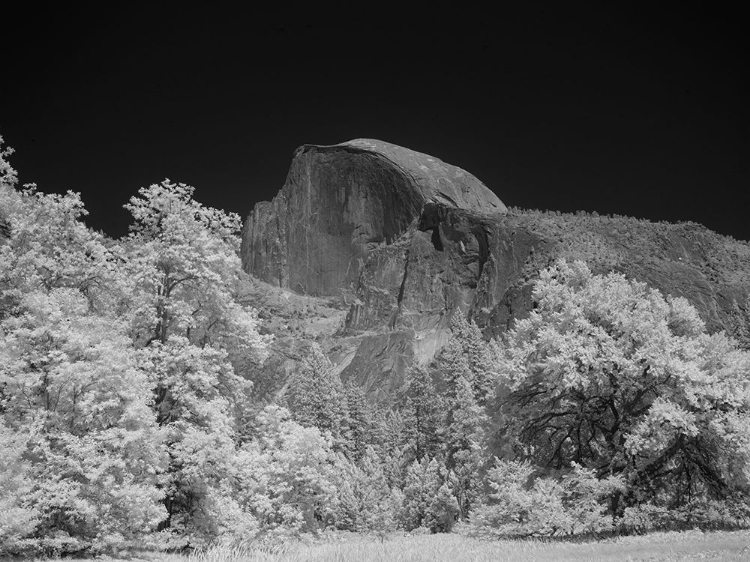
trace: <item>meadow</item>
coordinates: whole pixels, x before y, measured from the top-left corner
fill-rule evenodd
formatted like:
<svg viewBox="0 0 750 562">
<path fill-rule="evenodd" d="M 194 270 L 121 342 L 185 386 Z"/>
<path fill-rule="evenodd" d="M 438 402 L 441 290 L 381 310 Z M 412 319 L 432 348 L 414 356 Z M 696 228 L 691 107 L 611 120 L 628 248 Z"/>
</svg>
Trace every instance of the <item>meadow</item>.
<svg viewBox="0 0 750 562">
<path fill-rule="evenodd" d="M 746 562 L 750 559 L 750 531 L 716 532 L 687 531 L 614 538 L 596 541 L 484 540 L 453 534 L 391 536 L 383 541 L 375 537 L 366 538 L 355 535 L 339 535 L 311 543 L 298 542 L 261 550 L 219 547 L 186 555 L 149 553 L 97 558 L 104 561 L 153 562 L 411 562 L 632 562 L 640 561 L 659 562 L 697 561 Z"/>
</svg>

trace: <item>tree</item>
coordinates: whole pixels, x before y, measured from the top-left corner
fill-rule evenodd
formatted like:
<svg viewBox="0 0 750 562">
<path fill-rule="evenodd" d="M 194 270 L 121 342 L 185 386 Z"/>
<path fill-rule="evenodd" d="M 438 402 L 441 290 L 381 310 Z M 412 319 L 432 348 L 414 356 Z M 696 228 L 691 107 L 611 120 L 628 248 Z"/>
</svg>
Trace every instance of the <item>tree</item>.
<svg viewBox="0 0 750 562">
<path fill-rule="evenodd" d="M 575 465 L 563 474 L 548 476 L 541 475 L 539 470 L 527 461 L 507 461 L 496 459 L 494 465 L 487 471 L 486 482 L 490 491 L 486 502 L 474 509 L 471 515 L 472 526 L 481 534 L 500 536 L 517 536 L 595 533 L 612 529 L 612 518 L 606 516 L 606 504 L 601 501 L 622 487 L 622 481 L 615 476 L 600 480 L 592 470 Z"/>
<path fill-rule="evenodd" d="M 375 422 L 365 396 L 363 389 L 359 386 L 350 381 L 344 387 L 347 414 L 345 432 L 348 438 L 347 449 L 352 460 L 359 462 L 366 456 L 368 449 L 375 445 L 375 440 L 382 441 L 375 436 Z"/>
<path fill-rule="evenodd" d="M 448 451 L 447 465 L 452 471 L 455 481 L 452 489 L 456 495 L 458 513 L 461 518 L 466 518 L 478 498 L 481 482 L 480 472 L 485 461 L 487 417 L 483 409 L 477 404 L 471 384 L 464 377 L 459 377 L 456 381 L 455 397 L 450 415 L 451 421 L 447 431 Z"/>
<path fill-rule="evenodd" d="M 14 195 L 14 190 L 17 183 L 17 174 L 8 161 L 8 157 L 13 153 L 13 149 L 9 147 L 3 148 L 3 139 L 0 135 L 0 242 L 10 237 L 11 233 L 10 224 L 8 223 L 5 211 L 5 207 L 8 201 L 8 197 Z"/>
<path fill-rule="evenodd" d="M 249 383 L 235 372 L 230 353 L 259 362 L 265 358 L 269 339 L 259 334 L 256 312 L 240 304 L 240 291 L 244 277 L 238 254 L 240 221 L 239 216 L 203 206 L 192 198 L 194 188 L 166 181 L 143 189 L 126 206 L 133 216 L 130 233 L 119 248 L 123 259 L 125 295 L 121 308 L 135 346 L 139 351 L 142 370 L 150 374 L 157 420 L 165 433 L 170 459 L 168 478 L 164 485 L 166 506 L 169 516 L 165 523 L 173 533 L 185 534 L 199 543 L 220 533 L 223 526 L 244 526 L 239 508 L 231 501 L 232 490 L 225 485 L 236 453 L 234 413 L 248 397 Z M 222 504 L 233 505 L 232 509 L 222 511 Z"/>
<path fill-rule="evenodd" d="M 439 519 L 441 514 L 431 509 L 434 500 L 443 483 L 441 476 L 441 467 L 436 460 L 425 457 L 420 461 L 413 461 L 407 468 L 403 490 L 404 497 L 400 519 L 401 526 L 408 531 L 421 527 L 428 527 Z"/>
<path fill-rule="evenodd" d="M 146 346 L 155 340 L 165 344 L 171 335 L 184 337 L 193 345 L 201 347 L 210 346 L 245 350 L 258 362 L 266 357 L 269 338 L 259 335 L 257 315 L 254 310 L 241 305 L 239 292 L 245 275 L 238 255 L 240 220 L 238 215 L 203 206 L 192 198 L 195 188 L 167 181 L 140 189 L 138 197 L 133 197 L 125 207 L 132 213 L 134 221 L 123 245 L 127 260 L 126 270 L 131 296 L 127 311 L 136 345 Z"/>
<path fill-rule="evenodd" d="M 255 518 L 260 533 L 282 534 L 316 530 L 332 522 L 338 507 L 336 488 L 336 457 L 329 438 L 321 434 L 317 428 L 305 428 L 291 419 L 288 411 L 275 405 L 266 407 L 256 418 L 255 438 L 244 444 L 234 460 L 231 477 L 235 484 L 234 498 L 243 509 Z"/>
<path fill-rule="evenodd" d="M 423 527 L 434 533 L 451 531 L 458 513 L 459 508 L 451 482 L 454 476 L 446 471 L 437 460 L 426 457 L 420 462 L 415 460 L 407 468 L 403 490 L 403 495 L 400 522 L 402 527 L 408 531 Z"/>
<path fill-rule="evenodd" d="M 476 499 L 481 481 L 479 474 L 484 459 L 486 425 L 488 421 L 484 405 L 494 389 L 497 377 L 494 347 L 486 342 L 476 324 L 468 321 L 458 313 L 453 319 L 451 326 L 452 337 L 431 367 L 443 379 L 446 389 L 445 395 L 446 427 L 444 434 L 447 455 L 446 466 L 453 472 L 454 480 L 452 489 L 456 495 L 460 517 L 466 518 Z"/>
<path fill-rule="evenodd" d="M 148 406 L 151 391 L 146 375 L 140 371 L 124 324 L 112 314 L 116 306 L 116 259 L 101 235 L 91 232 L 80 220 L 86 214 L 78 194 L 46 195 L 31 187 L 16 192 L 6 181 L 0 193 L 11 236 L 0 248 L 0 415 L 11 432 L 26 431 L 21 463 L 26 465 L 23 504 L 35 514 L 34 527 L 28 538 L 38 546 L 61 550 L 76 549 L 134 539 L 153 528 L 165 516 L 157 483 L 165 458 L 154 417 Z"/>
<path fill-rule="evenodd" d="M 496 355 L 492 346 L 485 341 L 480 330 L 473 321 L 469 321 L 460 314 L 455 314 L 451 323 L 451 333 L 452 337 L 440 353 L 432 368 L 440 373 L 448 384 L 449 394 L 455 392 L 457 378 L 462 377 L 469 382 L 474 392 L 475 398 L 480 405 L 484 405 L 487 399 L 493 392 L 497 377 L 496 368 Z"/>
<path fill-rule="evenodd" d="M 359 532 L 376 532 L 384 534 L 395 529 L 400 502 L 394 495 L 388 483 L 384 469 L 383 462 L 372 448 L 368 447 L 363 455 L 356 463 L 344 457 L 338 460 L 337 480 L 338 506 L 335 519 L 337 528 Z"/>
<path fill-rule="evenodd" d="M 28 434 L 9 429 L 0 417 L 0 450 L 4 451 L 0 459 L 0 555 L 6 555 L 23 548 L 23 539 L 33 533 L 38 523 L 38 512 L 27 500 L 33 484 L 29 477 L 29 463 L 22 458 L 27 449 Z"/>
<path fill-rule="evenodd" d="M 287 395 L 287 403 L 295 421 L 306 427 L 315 427 L 324 432 L 329 432 L 333 438 L 337 449 L 351 454 L 348 431 L 349 427 L 349 415 L 347 398 L 341 379 L 334 371 L 333 366 L 317 344 L 313 344 L 303 366 L 292 376 Z"/>
<path fill-rule="evenodd" d="M 561 262 L 542 272 L 533 292 L 535 307 L 528 319 L 520 320 L 504 339 L 501 372 L 507 385 L 496 393 L 498 440 L 509 458 L 527 459 L 546 469 L 569 469 L 574 463 L 596 471 L 597 476 L 619 475 L 628 484 L 624 493 L 612 493 L 612 512 L 620 514 L 626 505 L 650 500 L 675 509 L 697 498 L 729 498 L 735 492 L 748 492 L 750 442 L 749 423 L 750 356 L 723 334 L 708 335 L 696 310 L 685 299 L 662 296 L 658 291 L 618 274 L 593 275 L 583 262 Z"/>
<path fill-rule="evenodd" d="M 443 482 L 432 499 L 426 514 L 425 521 L 427 527 L 433 532 L 451 532 L 459 512 L 459 506 L 455 496 L 455 492 L 451 488 L 447 482 Z"/>
<path fill-rule="evenodd" d="M 0 288 L 2 295 L 0 302 L 0 318 L 14 313 L 22 296 L 37 291 L 50 291 L 57 288 L 67 288 L 76 290 L 85 296 L 91 309 L 101 314 L 109 314 L 115 299 L 117 257 L 108 247 L 103 236 L 88 229 L 81 219 L 88 214 L 78 194 L 70 192 L 64 195 L 40 193 L 33 184 L 18 192 L 10 185 L 4 185 L 0 191 L 0 207 L 4 212 L 11 238 L 0 246 Z"/>
<path fill-rule="evenodd" d="M 147 407 L 151 389 L 147 378 L 136 367 L 134 356 L 123 326 L 112 319 L 89 314 L 86 298 L 72 289 L 56 289 L 47 293 L 32 293 L 21 300 L 22 315 L 7 318 L 2 322 L 3 338 L 0 355 L 3 366 L 0 376 L 5 397 L 3 417 L 13 425 L 31 428 L 27 447 L 34 460 L 29 473 L 35 484 L 28 497 L 41 517 L 36 532 L 41 537 L 59 530 L 87 542 L 104 535 L 115 535 L 130 539 L 155 526 L 164 516 L 156 480 L 164 465 L 164 454 L 153 414 Z"/>
<path fill-rule="evenodd" d="M 420 461 L 426 457 L 434 457 L 442 452 L 445 410 L 443 401 L 436 389 L 429 371 L 423 367 L 415 364 L 407 373 L 408 386 L 404 414 L 404 422 L 405 437 L 414 459 Z"/>
<path fill-rule="evenodd" d="M 746 350 L 750 350 L 750 296 L 749 294 L 744 303 L 744 310 L 739 305 L 735 298 L 732 302 L 732 310 L 729 318 L 730 332 L 732 337 L 737 340 L 740 347 Z"/>
<path fill-rule="evenodd" d="M 201 348 L 190 344 L 185 337 L 173 336 L 164 344 L 156 341 L 140 351 L 140 370 L 149 373 L 151 388 L 155 398 L 153 405 L 156 418 L 163 433 L 169 454 L 169 464 L 164 482 L 164 502 L 168 515 L 162 527 L 169 528 L 174 534 L 187 536 L 193 544 L 199 544 L 217 535 L 222 524 L 221 515 L 217 510 L 227 498 L 222 482 L 228 477 L 232 461 L 235 454 L 234 429 L 231 404 L 233 397 L 242 397 L 245 392 L 246 382 L 235 374 L 225 352 L 210 346 Z"/>
</svg>

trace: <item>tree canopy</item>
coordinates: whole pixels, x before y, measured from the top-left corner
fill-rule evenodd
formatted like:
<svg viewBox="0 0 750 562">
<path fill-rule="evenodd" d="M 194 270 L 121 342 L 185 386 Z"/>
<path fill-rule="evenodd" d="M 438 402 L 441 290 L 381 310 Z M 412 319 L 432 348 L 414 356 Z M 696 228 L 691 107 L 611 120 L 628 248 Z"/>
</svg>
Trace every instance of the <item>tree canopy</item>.
<svg viewBox="0 0 750 562">
<path fill-rule="evenodd" d="M 750 443 L 748 413 L 750 406 L 750 356 L 723 333 L 709 334 L 695 309 L 683 298 L 668 296 L 619 274 L 594 275 L 583 262 L 568 263 L 562 261 L 543 271 L 533 294 L 536 309 L 503 337 L 500 371 L 503 382 L 496 393 L 497 443 L 507 458 L 526 459 L 547 470 L 567 470 L 577 464 L 594 470 L 599 477 L 618 475 L 627 483 L 625 491 L 612 496 L 612 510 L 618 514 L 627 506 L 649 501 L 675 508 L 699 499 L 725 499 L 748 490 Z"/>
</svg>

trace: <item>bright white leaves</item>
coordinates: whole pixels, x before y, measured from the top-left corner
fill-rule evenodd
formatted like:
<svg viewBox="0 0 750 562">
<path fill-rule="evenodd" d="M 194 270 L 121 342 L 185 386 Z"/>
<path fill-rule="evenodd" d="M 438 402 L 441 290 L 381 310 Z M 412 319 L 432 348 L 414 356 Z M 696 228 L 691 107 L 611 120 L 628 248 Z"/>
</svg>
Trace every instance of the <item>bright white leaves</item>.
<svg viewBox="0 0 750 562">
<path fill-rule="evenodd" d="M 17 174 L 8 161 L 8 157 L 13 154 L 14 150 L 10 147 L 3 147 L 4 141 L 2 136 L 0 134 L 0 187 L 6 187 L 13 188 L 17 182 Z"/>
<path fill-rule="evenodd" d="M 0 284 L 4 297 L 0 307 L 0 311 L 11 312 L 12 307 L 22 296 L 34 291 L 65 287 L 78 290 L 87 297 L 91 307 L 101 312 L 107 304 L 108 287 L 114 284 L 115 270 L 115 258 L 106 246 L 103 237 L 89 230 L 80 220 L 86 213 L 78 194 L 69 192 L 65 195 L 48 195 L 37 192 L 35 187 L 31 186 L 20 192 L 8 189 L 0 190 L 0 206 L 4 211 L 13 236 L 0 247 Z"/>
<path fill-rule="evenodd" d="M 472 525 L 482 534 L 501 536 L 516 536 L 566 534 L 570 535 L 606 531 L 612 529 L 612 518 L 606 515 L 607 506 L 602 500 L 623 488 L 623 482 L 614 476 L 600 480 L 593 471 L 574 464 L 571 470 L 561 478 L 542 477 L 537 474 L 537 468 L 527 462 L 495 460 L 494 465 L 488 470 L 486 480 L 490 490 L 489 497 L 490 503 L 481 506 L 472 513 Z"/>
<path fill-rule="evenodd" d="M 335 455 L 329 438 L 321 434 L 317 427 L 305 428 L 291 420 L 287 411 L 276 406 L 268 406 L 259 415 L 256 421 L 256 438 L 244 445 L 238 453 L 232 475 L 237 487 L 235 497 L 243 509 L 255 517 L 262 532 L 280 533 L 313 530 L 331 521 L 337 505 Z"/>
<path fill-rule="evenodd" d="M 140 349 L 141 369 L 148 373 L 155 392 L 154 409 L 165 436 L 170 455 L 167 490 L 170 530 L 200 542 L 230 529 L 247 534 L 255 528 L 252 516 L 232 499 L 234 491 L 227 484 L 237 453 L 235 446 L 234 407 L 248 399 L 249 384 L 235 372 L 229 354 L 244 361 L 262 361 L 267 354 L 268 337 L 259 335 L 256 312 L 239 304 L 239 295 L 243 274 L 238 253 L 240 220 L 237 215 L 206 207 L 192 199 L 193 187 L 167 181 L 141 189 L 126 207 L 135 218 L 129 235 L 122 244 L 125 295 L 124 310 L 135 346 Z"/>
<path fill-rule="evenodd" d="M 33 531 L 43 535 L 64 536 L 81 548 L 96 536 L 118 540 L 152 527 L 165 516 L 156 480 L 165 460 L 161 437 L 148 403 L 152 394 L 147 378 L 137 368 L 134 352 L 124 324 L 107 314 L 115 308 L 110 287 L 116 277 L 114 261 L 101 236 L 91 232 L 79 221 L 85 212 L 77 195 L 43 195 L 29 188 L 22 192 L 3 191 L 4 208 L 13 236 L 0 247 L 0 384 L 4 423 L 15 430 L 27 428 L 26 455 L 30 461 L 27 476 L 31 485 L 22 499 L 38 516 Z"/>
<path fill-rule="evenodd" d="M 12 547 L 33 531 L 38 523 L 38 513 L 34 506 L 28 505 L 26 498 L 33 487 L 28 475 L 29 471 L 29 463 L 22 460 L 27 447 L 28 434 L 13 431 L 5 425 L 0 417 L 0 449 L 3 453 L 0 457 L 0 545 L 6 545 Z M 0 546 L 0 554 L 3 554 L 3 546 Z"/>
<path fill-rule="evenodd" d="M 141 189 L 126 207 L 133 214 L 134 222 L 125 244 L 128 260 L 126 271 L 131 297 L 129 316 L 134 336 L 139 345 L 146 345 L 155 339 L 164 343 L 172 335 L 185 336 L 193 345 L 240 349 L 252 354 L 254 360 L 262 361 L 266 354 L 268 338 L 260 337 L 255 312 L 238 304 L 238 293 L 243 272 L 238 254 L 240 219 L 237 215 L 206 207 L 192 199 L 193 187 L 167 181 Z"/>
<path fill-rule="evenodd" d="M 192 200 L 192 187 L 166 182 L 143 190 L 128 205 L 135 219 L 129 238 L 121 242 L 107 241 L 80 222 L 86 211 L 77 194 L 43 195 L 32 187 L 21 192 L 14 190 L 14 175 L 4 170 L 0 207 L 13 235 L 0 246 L 0 401 L 8 431 L 30 428 L 24 447 L 30 460 L 24 483 L 0 496 L 0 500 L 29 508 L 34 524 L 25 528 L 62 541 L 60 548 L 84 548 L 94 541 L 115 542 L 147 532 L 166 518 L 164 498 L 177 531 L 193 530 L 213 536 L 224 519 L 238 521 L 222 483 L 236 455 L 232 407 L 244 398 L 247 384 L 233 369 L 227 351 L 246 362 L 263 360 L 268 341 L 259 334 L 256 314 L 238 303 L 243 271 L 237 254 L 239 218 L 201 205 Z"/>
<path fill-rule="evenodd" d="M 630 472 L 648 480 L 658 473 L 679 475 L 695 493 L 696 479 L 708 481 L 716 489 L 743 484 L 748 451 L 746 441 L 740 434 L 750 406 L 750 355 L 739 350 L 736 343 L 722 334 L 708 335 L 695 309 L 683 298 L 663 297 L 659 292 L 619 274 L 593 275 L 581 261 L 569 264 L 560 260 L 555 266 L 543 271 L 534 291 L 535 310 L 506 335 L 501 371 L 511 392 L 499 397 L 508 421 L 507 435 L 512 443 L 524 444 L 540 464 L 561 468 L 578 461 L 613 473 Z"/>
</svg>

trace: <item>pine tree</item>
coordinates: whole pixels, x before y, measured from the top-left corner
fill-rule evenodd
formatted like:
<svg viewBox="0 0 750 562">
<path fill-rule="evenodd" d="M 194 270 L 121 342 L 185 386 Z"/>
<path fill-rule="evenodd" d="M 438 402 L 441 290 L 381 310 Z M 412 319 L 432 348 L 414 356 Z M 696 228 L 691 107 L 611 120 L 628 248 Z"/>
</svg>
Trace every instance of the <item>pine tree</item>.
<svg viewBox="0 0 750 562">
<path fill-rule="evenodd" d="M 454 391 L 457 378 L 462 377 L 471 384 L 477 401 L 480 405 L 484 405 L 487 399 L 494 391 L 494 387 L 497 377 L 496 354 L 490 344 L 485 341 L 480 330 L 474 322 L 470 322 L 460 314 L 456 314 L 452 319 L 451 328 L 452 337 L 440 353 L 431 369 L 440 373 L 447 383 L 449 395 Z"/>
<path fill-rule="evenodd" d="M 406 404 L 404 409 L 405 423 L 405 437 L 414 459 L 420 461 L 426 457 L 434 457 L 442 454 L 445 412 L 443 401 L 437 392 L 431 376 L 426 368 L 416 365 L 411 368 L 407 374 L 408 382 Z"/>
<path fill-rule="evenodd" d="M 454 525 L 459 512 L 459 506 L 453 491 L 446 481 L 439 488 L 431 501 L 426 513 L 424 521 L 425 526 L 435 533 L 441 532 L 448 533 L 452 531 Z"/>
<path fill-rule="evenodd" d="M 414 461 L 407 467 L 403 491 L 403 504 L 400 519 L 401 526 L 408 531 L 434 524 L 439 515 L 436 511 L 430 511 L 434 500 L 443 483 L 441 477 L 439 464 L 436 460 L 425 457 L 420 461 Z"/>
<path fill-rule="evenodd" d="M 346 421 L 347 427 L 345 432 L 348 437 L 347 449 L 352 459 L 358 462 L 364 457 L 368 449 L 376 444 L 377 438 L 374 434 L 374 420 L 362 388 L 350 381 L 344 388 L 347 416 Z"/>
<path fill-rule="evenodd" d="M 746 350 L 750 350 L 750 294 L 745 302 L 744 311 L 739 305 L 737 301 L 733 299 L 732 306 L 732 310 L 730 318 L 730 326 L 729 331 L 731 336 L 737 340 L 741 348 Z"/>
<path fill-rule="evenodd" d="M 305 427 L 315 427 L 324 432 L 329 432 L 334 441 L 336 449 L 351 454 L 349 447 L 351 439 L 348 431 L 350 426 L 346 395 L 341 379 L 334 371 L 333 366 L 317 344 L 313 344 L 302 368 L 296 372 L 291 381 L 287 393 L 287 402 L 294 419 Z"/>
<path fill-rule="evenodd" d="M 447 465 L 453 471 L 455 482 L 452 490 L 456 494 L 458 514 L 465 520 L 476 501 L 481 484 L 479 473 L 485 459 L 485 434 L 488 423 L 488 418 L 483 409 L 477 404 L 472 387 L 466 379 L 460 376 L 456 382 L 455 398 L 451 410 L 451 423 L 447 430 L 448 452 Z"/>
<path fill-rule="evenodd" d="M 483 339 L 477 325 L 456 314 L 451 325 L 452 337 L 432 366 L 432 370 L 438 373 L 445 382 L 446 429 L 444 433 L 447 451 L 446 466 L 453 471 L 454 482 L 452 488 L 456 496 L 460 518 L 466 518 L 475 500 L 480 483 L 478 473 L 484 459 L 482 453 L 485 443 L 485 431 L 488 421 L 483 406 L 490 392 L 494 390 L 496 365 L 491 361 L 495 355 L 492 347 Z"/>
<path fill-rule="evenodd" d="M 383 462 L 372 448 L 368 447 L 360 460 L 355 463 L 341 456 L 338 463 L 338 481 L 337 485 L 339 505 L 336 517 L 337 528 L 359 532 L 371 532 L 386 533 L 395 529 L 398 506 L 394 504 L 394 499 L 384 469 Z"/>
</svg>

